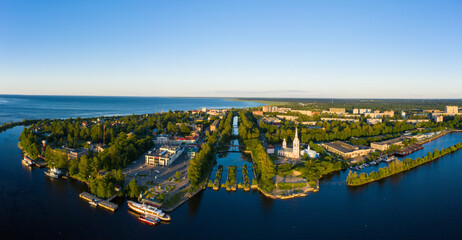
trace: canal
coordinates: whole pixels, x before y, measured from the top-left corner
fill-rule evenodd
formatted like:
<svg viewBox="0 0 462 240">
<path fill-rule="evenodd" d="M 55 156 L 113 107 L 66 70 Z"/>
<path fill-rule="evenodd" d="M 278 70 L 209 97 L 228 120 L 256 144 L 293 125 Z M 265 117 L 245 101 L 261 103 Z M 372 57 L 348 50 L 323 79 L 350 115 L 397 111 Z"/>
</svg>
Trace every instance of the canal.
<svg viewBox="0 0 462 240">
<path fill-rule="evenodd" d="M 229 144 L 230 146 L 227 152 L 217 154 L 216 159 L 217 163 L 214 167 L 212 171 L 210 179 L 214 182 L 217 170 L 219 165 L 223 165 L 223 174 L 221 179 L 221 183 L 225 183 L 227 179 L 228 175 L 228 170 L 230 166 L 236 166 L 237 168 L 236 174 L 237 184 L 243 184 L 243 178 L 242 169 L 245 164 L 247 166 L 250 183 L 254 177 L 252 169 L 252 163 L 250 158 L 251 157 L 239 152 L 239 144 L 239 139 L 232 139 Z M 233 136 L 237 138 L 239 134 L 238 129 L 238 116 L 234 116 L 233 121 L 233 125 L 232 132 Z"/>
<path fill-rule="evenodd" d="M 310 193 L 307 197 L 285 200 L 271 200 L 254 191 L 246 192 L 239 190 L 235 192 L 205 190 L 170 214 L 173 222 L 153 227 L 142 224 L 128 211 L 126 203 L 121 203 L 121 207 L 114 213 L 90 207 L 87 202 L 79 199 L 78 194 L 86 187 L 79 183 L 71 180 L 51 180 L 43 175 L 44 169 L 30 169 L 22 166 L 20 161 L 22 157 L 17 145 L 22 127 L 16 127 L 0 134 L 0 236 L 4 239 L 40 238 L 59 239 L 90 239 L 101 238 L 123 239 L 146 238 L 183 239 L 334 239 L 354 238 L 359 239 L 388 239 L 401 238 L 424 239 L 461 239 L 462 203 L 462 150 L 407 172 L 360 187 L 350 188 L 344 185 L 348 170 L 325 177 L 321 182 L 319 193 Z M 425 155 L 427 151 L 452 145 L 462 140 L 462 133 L 454 133 L 440 138 L 428 144 L 413 156 Z M 247 163 L 238 152 L 236 156 L 230 154 L 219 161 L 230 164 Z"/>
</svg>

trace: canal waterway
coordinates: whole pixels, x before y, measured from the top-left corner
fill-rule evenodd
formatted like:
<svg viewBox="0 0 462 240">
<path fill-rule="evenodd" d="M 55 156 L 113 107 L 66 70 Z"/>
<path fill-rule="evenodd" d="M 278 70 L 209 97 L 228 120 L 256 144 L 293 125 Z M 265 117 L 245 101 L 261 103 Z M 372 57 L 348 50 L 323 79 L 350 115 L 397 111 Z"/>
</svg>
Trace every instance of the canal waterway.
<svg viewBox="0 0 462 240">
<path fill-rule="evenodd" d="M 239 152 L 239 139 L 232 139 L 230 142 L 229 152 L 219 153 L 216 158 L 217 163 L 214 167 L 212 171 L 210 179 L 214 182 L 217 170 L 219 165 L 223 165 L 223 172 L 221 180 L 221 183 L 226 183 L 228 175 L 228 170 L 230 166 L 237 166 L 236 173 L 236 182 L 239 184 L 243 184 L 243 175 L 242 170 L 244 165 L 246 165 L 248 170 L 248 174 L 250 183 L 252 183 L 252 179 L 254 178 L 254 174 L 252 168 L 252 164 L 250 156 L 244 154 Z M 233 119 L 233 124 L 232 133 L 234 137 L 238 137 L 238 118 L 236 115 Z"/>
</svg>

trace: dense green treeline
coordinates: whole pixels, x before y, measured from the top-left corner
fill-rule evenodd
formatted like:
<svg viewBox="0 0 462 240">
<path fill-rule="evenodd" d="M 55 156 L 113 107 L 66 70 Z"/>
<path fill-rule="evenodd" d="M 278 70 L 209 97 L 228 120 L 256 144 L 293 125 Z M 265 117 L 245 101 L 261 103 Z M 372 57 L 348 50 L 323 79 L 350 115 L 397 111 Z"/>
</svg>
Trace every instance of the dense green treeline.
<svg viewBox="0 0 462 240">
<path fill-rule="evenodd" d="M 305 182 L 293 183 L 291 183 L 281 182 L 277 184 L 277 188 L 281 190 L 291 190 L 293 189 L 306 187 L 307 184 Z"/>
<path fill-rule="evenodd" d="M 334 121 L 330 122 L 318 122 L 315 127 L 308 127 L 287 122 L 287 121 L 281 123 L 281 126 L 274 126 L 260 121 L 260 128 L 265 132 L 265 136 L 268 140 L 268 142 L 273 144 L 282 142 L 285 137 L 288 141 L 293 140 L 295 133 L 295 128 L 299 126 L 299 133 L 301 142 L 306 142 L 313 141 L 315 142 L 341 140 L 347 140 L 354 138 L 362 144 L 369 144 L 372 140 L 362 140 L 359 138 L 378 136 L 384 136 L 380 138 L 386 138 L 409 130 L 413 130 L 421 127 L 424 128 L 431 128 L 436 126 L 438 131 L 445 128 L 435 123 L 423 123 L 413 124 L 402 122 L 386 122 L 373 125 L 370 125 L 364 122 L 358 122 L 358 123 Z"/>
<path fill-rule="evenodd" d="M 259 139 L 257 138 L 251 138 L 253 139 L 248 139 L 244 141 L 244 146 L 245 144 L 247 150 L 249 150 L 252 154 L 256 176 L 255 176 L 257 180 L 260 187 L 268 191 L 272 191 L 274 188 L 274 183 L 272 178 L 275 176 L 275 166 L 266 152 Z M 245 133 L 241 135 L 245 137 L 250 135 Z M 251 131 L 245 131 L 248 133 Z"/>
<path fill-rule="evenodd" d="M 235 187 L 237 179 L 237 167 L 235 166 L 229 166 L 228 169 L 228 173 L 227 180 L 225 184 L 227 189 L 231 189 L 231 188 Z"/>
<path fill-rule="evenodd" d="M 273 191 L 275 187 L 273 178 L 276 172 L 274 164 L 267 153 L 260 140 L 259 141 L 260 134 L 258 126 L 254 117 L 250 111 L 241 111 L 239 114 L 240 118 L 239 119 L 240 123 L 239 128 L 239 135 L 247 150 L 251 152 L 256 176 L 255 177 L 259 186 L 261 189 L 269 192 Z"/>
<path fill-rule="evenodd" d="M 55 146 L 60 146 L 65 145 L 74 148 L 85 146 L 87 141 L 91 141 L 95 143 L 103 143 L 108 144 L 115 140 L 121 132 L 130 133 L 141 136 L 152 135 L 153 133 L 160 134 L 190 135 L 192 129 L 187 124 L 194 124 L 193 115 L 189 112 L 174 112 L 170 111 L 166 113 L 147 115 L 132 115 L 120 117 L 89 118 L 85 119 L 77 118 L 73 118 L 62 120 L 58 119 L 52 120 L 48 119 L 40 120 L 27 120 L 26 123 L 31 124 L 30 130 L 35 132 L 38 137 L 45 138 L 51 144 Z M 201 112 L 197 118 L 205 118 L 205 114 Z M 19 123 L 24 125 L 24 121 Z"/>
<path fill-rule="evenodd" d="M 299 127 L 299 134 L 301 142 L 307 142 L 312 141 L 316 142 L 340 140 L 344 141 L 346 140 L 352 142 L 353 144 L 366 145 L 370 144 L 370 142 L 386 140 L 398 136 L 406 131 L 410 131 L 414 134 L 431 132 L 444 130 L 445 128 L 451 129 L 455 128 L 462 129 L 462 115 L 455 116 L 446 116 L 444 122 L 437 123 L 433 122 L 425 122 L 413 124 L 405 121 L 399 122 L 386 121 L 373 125 L 367 124 L 364 120 L 356 123 L 336 121 L 325 122 L 317 122 L 315 126 L 309 126 L 299 125 L 294 122 L 283 120 L 279 126 L 264 123 L 264 121 L 260 121 L 260 129 L 265 133 L 265 137 L 268 139 L 268 143 L 275 144 L 281 143 L 285 137 L 288 141 L 293 140 L 295 133 L 295 128 Z"/>
<path fill-rule="evenodd" d="M 358 174 L 355 172 L 350 171 L 346 181 L 349 186 L 356 186 L 368 183 L 374 181 L 382 179 L 390 176 L 413 168 L 423 164 L 434 160 L 439 158 L 443 156 L 454 152 L 462 148 L 462 143 L 458 143 L 448 148 L 443 149 L 440 151 L 435 149 L 433 153 L 430 152 L 424 157 L 413 159 L 407 158 L 402 161 L 397 160 L 391 163 L 386 167 L 381 167 L 376 173 L 375 171 L 368 173 L 370 174 L 364 173 Z"/>
<path fill-rule="evenodd" d="M 119 169 L 124 168 L 154 146 L 151 136 L 139 137 L 135 135 L 130 136 L 122 132 L 118 137 L 114 139 L 106 150 L 98 154 L 99 164 L 100 168 L 104 170 Z"/>
<path fill-rule="evenodd" d="M 30 129 L 26 128 L 25 127 L 19 138 L 19 141 L 20 139 L 19 145 L 26 154 L 31 158 L 35 160 L 38 156 L 40 153 L 38 140 L 35 134 Z"/>
<path fill-rule="evenodd" d="M 279 176 L 288 176 L 293 175 L 295 171 L 299 172 L 302 177 L 308 180 L 309 184 L 313 187 L 316 186 L 316 181 L 326 175 L 336 171 L 340 171 L 344 167 L 341 161 L 337 161 L 333 160 L 330 161 L 326 160 L 309 160 L 302 163 L 296 165 L 288 164 L 282 164 L 278 166 L 277 172 Z"/>
<path fill-rule="evenodd" d="M 243 182 L 244 188 L 249 188 L 250 186 L 250 182 L 248 173 L 248 169 L 246 164 L 244 164 L 243 167 L 242 171 L 243 175 Z"/>
<path fill-rule="evenodd" d="M 224 145 L 230 141 L 232 133 L 232 131 L 233 125 L 232 127 L 233 121 L 234 111 L 230 110 L 232 111 L 229 111 L 224 119 L 220 121 L 219 128 L 220 136 L 219 143 L 220 145 Z"/>
<path fill-rule="evenodd" d="M 240 111 L 239 114 L 239 123 L 240 123 L 238 128 L 239 132 L 239 136 L 241 141 L 242 142 L 249 139 L 258 138 L 260 137 L 260 132 L 255 119 L 251 111 Z"/>
<path fill-rule="evenodd" d="M 195 158 L 191 159 L 188 168 L 188 177 L 190 181 L 192 189 L 196 189 L 207 177 L 213 164 L 214 157 L 215 151 L 214 149 L 217 142 L 217 137 L 218 135 L 216 130 L 212 134 L 208 134 L 204 142 L 201 146 L 201 150 L 197 153 Z"/>
<path fill-rule="evenodd" d="M 215 187 L 213 188 L 217 188 L 216 189 L 220 187 L 221 180 L 223 171 L 223 165 L 219 165 L 217 169 L 216 175 L 213 186 Z"/>
<path fill-rule="evenodd" d="M 0 133 L 8 129 L 18 126 L 27 126 L 37 122 L 41 120 L 30 120 L 24 119 L 23 121 L 13 122 L 4 123 L 1 125 L 0 126 Z"/>
</svg>

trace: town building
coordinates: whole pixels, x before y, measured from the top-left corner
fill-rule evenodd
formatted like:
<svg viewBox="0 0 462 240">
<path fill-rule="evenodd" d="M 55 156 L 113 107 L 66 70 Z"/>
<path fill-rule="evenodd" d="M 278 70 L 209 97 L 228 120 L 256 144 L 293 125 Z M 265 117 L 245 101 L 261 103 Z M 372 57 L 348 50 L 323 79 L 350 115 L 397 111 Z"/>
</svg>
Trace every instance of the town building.
<svg viewBox="0 0 462 240">
<path fill-rule="evenodd" d="M 344 158 L 346 159 L 358 157 L 362 156 L 367 155 L 372 151 L 372 149 L 366 146 L 359 146 L 344 142 L 338 141 L 333 141 L 335 142 L 327 143 L 323 143 L 322 146 L 327 149 L 326 150 L 335 154 L 339 154 L 340 155 Z"/>
<path fill-rule="evenodd" d="M 215 131 L 216 130 L 218 126 L 219 120 L 215 120 L 210 126 L 210 131 Z"/>
<path fill-rule="evenodd" d="M 439 122 L 443 122 L 444 118 L 442 115 L 432 115 L 433 122 L 434 121 L 438 123 Z"/>
<path fill-rule="evenodd" d="M 300 123 L 304 125 L 308 125 L 312 126 L 316 125 L 317 121 L 308 121 L 304 122 L 302 122 Z"/>
<path fill-rule="evenodd" d="M 282 122 L 281 121 L 279 118 L 273 117 L 265 117 L 261 119 L 267 124 L 278 123 Z"/>
<path fill-rule="evenodd" d="M 253 113 L 252 111 L 253 115 L 263 116 L 264 114 L 264 112 L 262 111 L 253 111 Z"/>
<path fill-rule="evenodd" d="M 304 115 L 311 116 L 312 116 L 312 111 L 306 110 L 291 110 L 291 112 L 296 112 Z"/>
<path fill-rule="evenodd" d="M 298 119 L 298 116 L 284 115 L 277 115 L 276 117 L 280 118 L 278 119 L 283 119 L 291 121 L 296 121 L 294 120 Z"/>
<path fill-rule="evenodd" d="M 293 142 L 293 148 L 288 148 L 287 145 L 286 139 L 284 139 L 282 149 L 278 150 L 278 155 L 283 156 L 289 158 L 295 159 L 299 159 L 300 157 L 300 142 L 298 138 L 298 129 L 296 129 L 295 136 Z"/>
<path fill-rule="evenodd" d="M 184 137 L 174 137 L 173 141 L 169 141 L 169 143 L 172 143 L 178 145 L 185 143 L 192 144 L 197 142 L 198 136 L 186 136 Z"/>
<path fill-rule="evenodd" d="M 394 111 L 392 110 L 388 111 L 384 111 L 382 115 L 383 116 L 387 116 L 392 118 L 393 116 L 394 118 Z"/>
<path fill-rule="evenodd" d="M 329 111 L 330 113 L 341 114 L 345 114 L 345 108 L 330 108 Z"/>
<path fill-rule="evenodd" d="M 371 113 L 371 109 L 353 109 L 353 114 L 358 114 L 362 115 L 366 113 Z"/>
<path fill-rule="evenodd" d="M 372 119 L 368 118 L 367 120 L 366 118 L 367 123 L 371 125 L 376 125 L 374 124 L 382 123 L 382 119 Z"/>
<path fill-rule="evenodd" d="M 400 137 L 398 138 L 392 139 L 380 142 L 371 142 L 371 145 L 370 143 L 371 148 L 382 151 L 386 151 L 387 150 L 392 146 L 394 145 L 401 146 L 403 145 L 403 140 L 408 139 L 405 137 Z"/>
<path fill-rule="evenodd" d="M 282 113 L 286 113 L 292 110 L 291 108 L 277 108 L 277 111 L 276 112 Z"/>
<path fill-rule="evenodd" d="M 274 106 L 269 106 L 267 105 L 262 107 L 263 112 L 278 112 L 278 107 Z"/>
<path fill-rule="evenodd" d="M 151 151 L 149 151 L 145 156 L 145 162 L 147 165 L 160 166 L 168 166 L 170 165 L 183 153 L 184 149 L 179 146 L 169 146 L 165 145 L 155 150 Z"/>
<path fill-rule="evenodd" d="M 198 148 L 196 147 L 191 147 L 190 149 L 189 147 L 188 154 L 187 152 L 188 157 L 192 158 L 196 157 L 197 151 L 198 153 Z"/>
<path fill-rule="evenodd" d="M 155 140 L 154 141 L 155 144 L 157 145 L 161 145 L 168 144 L 169 140 L 169 136 L 166 134 L 160 134 L 162 135 L 157 135 Z"/>
<path fill-rule="evenodd" d="M 319 156 L 319 154 L 315 151 L 310 149 L 310 146 L 308 145 L 307 149 L 302 150 L 300 151 L 300 155 L 303 156 L 306 154 L 309 158 L 318 158 Z"/>
<path fill-rule="evenodd" d="M 360 121 L 359 119 L 347 118 L 321 118 L 322 121 L 335 121 L 350 122 L 355 122 L 355 123 Z"/>
<path fill-rule="evenodd" d="M 92 144 L 92 149 L 93 151 L 98 153 L 102 152 L 109 147 L 107 145 L 99 144 L 94 144 L 93 146 Z"/>
<path fill-rule="evenodd" d="M 458 114 L 458 106 L 446 106 L 446 114 L 453 115 Z"/>
<path fill-rule="evenodd" d="M 274 154 L 275 152 L 275 147 L 271 145 L 268 145 L 267 148 L 267 154 Z"/>
<path fill-rule="evenodd" d="M 83 156 L 87 154 L 88 153 L 88 149 L 84 148 L 72 149 L 73 148 L 64 147 L 63 150 L 65 150 L 69 160 L 74 159 L 78 159 Z"/>
</svg>

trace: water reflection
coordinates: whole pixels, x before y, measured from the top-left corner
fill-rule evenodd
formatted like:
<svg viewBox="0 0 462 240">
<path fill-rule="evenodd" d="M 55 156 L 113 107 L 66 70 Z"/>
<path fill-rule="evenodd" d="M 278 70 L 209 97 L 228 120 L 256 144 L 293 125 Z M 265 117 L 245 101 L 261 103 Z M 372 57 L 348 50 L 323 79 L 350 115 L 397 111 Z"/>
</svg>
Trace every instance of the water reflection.
<svg viewBox="0 0 462 240">
<path fill-rule="evenodd" d="M 192 198 L 188 200 L 187 204 L 188 206 L 188 212 L 190 216 L 192 216 L 196 215 L 199 210 L 201 203 L 201 201 L 203 197 L 204 191 L 201 191 Z"/>
</svg>

